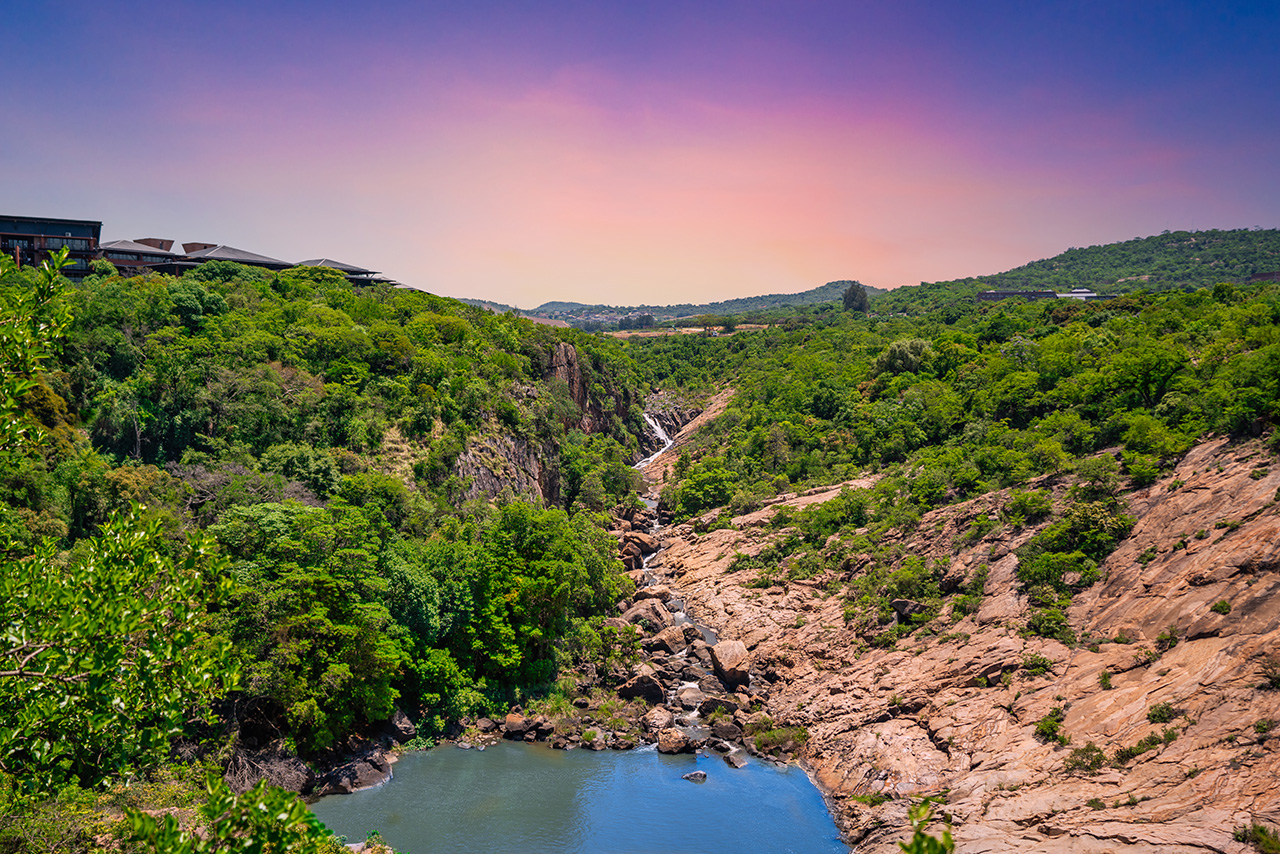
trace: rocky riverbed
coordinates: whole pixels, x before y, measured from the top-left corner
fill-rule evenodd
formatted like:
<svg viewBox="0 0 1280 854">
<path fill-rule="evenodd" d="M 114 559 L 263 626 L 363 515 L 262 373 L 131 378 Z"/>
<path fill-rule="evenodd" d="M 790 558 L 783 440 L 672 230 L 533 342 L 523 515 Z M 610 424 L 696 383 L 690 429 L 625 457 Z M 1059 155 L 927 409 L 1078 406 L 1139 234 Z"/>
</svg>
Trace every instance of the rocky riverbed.
<svg viewBox="0 0 1280 854">
<path fill-rule="evenodd" d="M 933 510 L 909 531 L 890 532 L 890 546 L 947 568 L 943 584 L 965 585 L 986 565 L 980 608 L 968 615 L 943 611 L 938 630 L 919 633 L 889 649 L 873 648 L 844 618 L 845 598 L 834 592 L 867 568 L 856 559 L 837 574 L 758 587 L 752 570 L 733 570 L 735 553 L 755 554 L 786 532 L 766 524 L 779 507 L 829 500 L 839 488 L 789 497 L 714 531 L 698 520 L 663 531 L 661 558 L 648 563 L 658 582 L 678 594 L 721 637 L 743 643 L 766 711 L 779 726 L 804 727 L 810 736 L 798 752 L 834 805 L 838 824 L 860 852 L 896 852 L 909 804 L 928 796 L 952 822 L 959 851 L 973 852 L 1245 852 L 1232 833 L 1243 824 L 1280 824 L 1280 691 L 1268 675 L 1280 652 L 1280 466 L 1260 442 L 1219 439 L 1197 446 L 1161 481 L 1123 496 L 1137 525 L 1100 568 L 1102 581 L 1076 595 L 1067 615 L 1083 640 L 1072 647 L 1025 633 L 1029 601 L 1016 582 L 1017 548 L 1046 524 L 998 528 L 979 538 L 967 536 L 979 514 L 995 519 L 1007 496 L 1000 492 Z M 1065 507 L 1072 479 L 1061 475 L 1036 482 Z M 1037 724 L 1056 714 L 1061 738 L 1044 738 Z"/>
</svg>

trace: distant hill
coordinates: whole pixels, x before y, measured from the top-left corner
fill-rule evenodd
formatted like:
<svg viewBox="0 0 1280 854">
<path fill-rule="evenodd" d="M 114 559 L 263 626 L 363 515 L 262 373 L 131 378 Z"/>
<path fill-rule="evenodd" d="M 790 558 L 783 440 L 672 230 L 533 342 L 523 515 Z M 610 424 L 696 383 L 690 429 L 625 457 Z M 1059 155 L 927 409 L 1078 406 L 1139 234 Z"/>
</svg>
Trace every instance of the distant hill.
<svg viewBox="0 0 1280 854">
<path fill-rule="evenodd" d="M 703 304 L 611 306 L 607 305 L 590 305 L 574 302 L 554 301 L 545 303 L 525 313 L 569 320 L 583 320 L 615 318 L 631 315 L 650 314 L 658 322 L 683 317 L 706 314 L 733 315 L 770 309 L 811 305 L 840 300 L 851 280 L 832 281 L 819 287 L 793 294 L 771 294 L 733 299 Z M 869 297 L 885 294 L 884 290 L 866 286 Z"/>
<path fill-rule="evenodd" d="M 901 312 L 928 311 L 953 302 L 970 300 L 979 291 L 991 289 L 1023 289 L 1067 291 L 1076 287 L 1087 287 L 1101 294 L 1117 294 L 1143 289 L 1151 291 L 1208 286 L 1225 281 L 1241 283 L 1253 276 L 1280 271 L 1280 230 L 1238 230 L 1180 231 L 1104 245 L 1070 249 L 1054 257 L 1040 260 L 998 274 L 898 288 L 874 300 L 873 307 L 878 312 Z"/>
</svg>

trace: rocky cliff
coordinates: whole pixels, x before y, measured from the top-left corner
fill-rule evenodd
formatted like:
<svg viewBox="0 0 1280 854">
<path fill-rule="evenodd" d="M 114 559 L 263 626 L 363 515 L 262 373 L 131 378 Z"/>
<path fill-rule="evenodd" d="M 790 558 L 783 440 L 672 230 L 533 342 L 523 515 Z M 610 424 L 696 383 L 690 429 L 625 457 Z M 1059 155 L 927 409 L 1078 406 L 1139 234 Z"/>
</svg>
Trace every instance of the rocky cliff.
<svg viewBox="0 0 1280 854">
<path fill-rule="evenodd" d="M 909 532 L 890 533 L 903 553 L 946 563 L 953 584 L 979 578 L 982 605 L 966 617 L 944 609 L 931 632 L 920 631 L 891 649 L 869 648 L 845 619 L 840 584 L 862 571 L 856 562 L 840 577 L 820 577 L 762 588 L 748 587 L 756 571 L 731 569 L 735 553 L 755 554 L 783 533 L 765 524 L 778 508 L 830 500 L 840 487 L 793 497 L 732 522 L 732 527 L 698 535 L 688 523 L 663 531 L 663 549 L 648 568 L 684 599 L 691 615 L 747 649 L 753 683 L 776 722 L 809 730 L 802 757 L 830 799 L 838 822 L 858 851 L 897 852 L 909 804 L 930 796 L 952 823 L 960 852 L 1243 852 L 1232 831 L 1251 822 L 1280 825 L 1280 668 L 1280 549 L 1280 467 L 1259 442 L 1218 439 L 1197 446 L 1160 482 L 1125 496 L 1134 529 L 1100 566 L 1102 580 L 1075 597 L 1068 615 L 1082 642 L 1071 646 L 1024 633 L 1029 603 L 1016 582 L 1017 550 L 1045 524 L 966 538 L 978 514 L 995 515 L 1007 496 L 997 493 L 931 511 Z M 1068 502 L 1069 477 L 1037 483 L 1052 491 L 1058 513 Z M 666 469 L 660 459 L 650 470 L 656 478 Z M 989 565 L 984 584 L 975 570 Z"/>
</svg>

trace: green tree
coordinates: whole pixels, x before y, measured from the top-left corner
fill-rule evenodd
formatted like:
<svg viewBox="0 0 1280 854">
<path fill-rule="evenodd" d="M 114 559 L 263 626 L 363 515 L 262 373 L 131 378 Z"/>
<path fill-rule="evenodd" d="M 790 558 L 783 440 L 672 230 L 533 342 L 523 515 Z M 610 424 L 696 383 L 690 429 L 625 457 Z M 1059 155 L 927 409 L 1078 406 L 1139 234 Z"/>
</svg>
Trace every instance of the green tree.
<svg viewBox="0 0 1280 854">
<path fill-rule="evenodd" d="M 869 300 L 865 288 L 861 283 L 851 280 L 843 293 L 843 304 L 844 310 L 865 313 L 869 310 Z"/>
</svg>

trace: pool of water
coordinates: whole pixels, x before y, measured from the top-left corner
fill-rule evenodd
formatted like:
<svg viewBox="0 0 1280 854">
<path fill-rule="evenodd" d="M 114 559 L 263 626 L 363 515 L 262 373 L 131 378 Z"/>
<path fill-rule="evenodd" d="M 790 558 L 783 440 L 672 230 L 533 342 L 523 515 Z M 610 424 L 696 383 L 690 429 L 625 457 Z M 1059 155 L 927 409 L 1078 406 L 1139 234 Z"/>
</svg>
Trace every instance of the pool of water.
<svg viewBox="0 0 1280 854">
<path fill-rule="evenodd" d="M 751 851 L 848 854 L 821 796 L 801 769 L 753 762 L 743 769 L 732 769 L 718 756 L 664 756 L 651 747 L 625 752 L 562 751 L 505 742 L 482 751 L 443 747 L 402 757 L 387 785 L 349 795 L 327 797 L 311 805 L 314 812 L 334 832 L 359 842 L 373 829 L 402 854 L 574 854 L 709 854 Z M 708 773 L 704 783 L 686 781 L 680 776 L 696 769 Z"/>
</svg>

